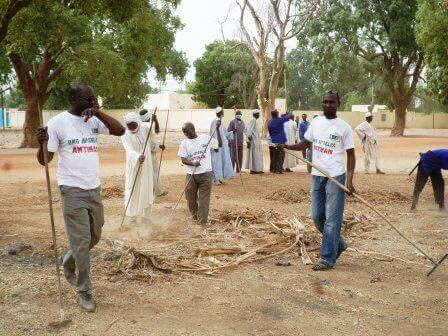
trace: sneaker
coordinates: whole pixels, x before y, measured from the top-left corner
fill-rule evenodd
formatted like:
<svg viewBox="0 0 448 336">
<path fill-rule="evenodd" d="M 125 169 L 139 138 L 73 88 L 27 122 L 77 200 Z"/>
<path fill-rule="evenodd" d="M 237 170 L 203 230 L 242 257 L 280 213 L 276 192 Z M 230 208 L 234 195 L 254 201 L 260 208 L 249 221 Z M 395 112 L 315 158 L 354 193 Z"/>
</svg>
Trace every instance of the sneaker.
<svg viewBox="0 0 448 336">
<path fill-rule="evenodd" d="M 328 270 L 333 269 L 333 266 L 330 265 L 321 260 L 320 260 L 315 264 L 313 265 L 312 269 L 315 271 L 324 271 Z"/>
<path fill-rule="evenodd" d="M 95 312 L 96 308 L 96 304 L 93 298 L 92 299 L 92 295 L 87 293 L 82 292 L 78 294 L 78 303 L 81 307 L 82 308 L 88 312 Z"/>
<path fill-rule="evenodd" d="M 64 275 L 67 281 L 70 285 L 75 286 L 77 285 L 76 273 L 74 269 L 70 269 L 64 266 L 63 263 L 63 256 L 60 256 L 59 261 L 60 264 L 63 268 Z"/>
</svg>

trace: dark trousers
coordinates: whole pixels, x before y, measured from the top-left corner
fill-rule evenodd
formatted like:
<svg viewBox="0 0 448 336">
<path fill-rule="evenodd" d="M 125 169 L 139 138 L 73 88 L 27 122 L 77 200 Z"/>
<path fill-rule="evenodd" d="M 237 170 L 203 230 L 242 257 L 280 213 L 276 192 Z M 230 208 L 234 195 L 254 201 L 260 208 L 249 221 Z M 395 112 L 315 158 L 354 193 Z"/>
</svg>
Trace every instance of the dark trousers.
<svg viewBox="0 0 448 336">
<path fill-rule="evenodd" d="M 194 175 L 187 174 L 186 178 L 187 186 L 185 193 L 185 196 L 187 200 L 189 210 L 192 215 L 194 220 L 196 220 L 201 224 L 206 224 L 208 219 L 213 176 L 213 172 L 208 172 L 200 174 L 192 174 Z"/>
<path fill-rule="evenodd" d="M 431 179 L 432 186 L 433 188 L 434 196 L 436 204 L 438 204 L 440 209 L 444 209 L 444 180 L 442 176 L 441 170 L 435 172 L 428 176 L 421 167 L 419 164 L 417 172 L 417 176 L 414 188 L 412 207 L 414 209 L 416 208 L 420 195 L 426 184 L 429 176 Z"/>
<path fill-rule="evenodd" d="M 285 153 L 284 153 L 283 149 L 277 147 L 273 147 L 273 172 L 276 173 L 282 173 L 283 171 L 283 165 L 285 157 Z"/>
<path fill-rule="evenodd" d="M 243 145 L 239 146 L 238 144 L 235 148 L 235 144 L 230 146 L 232 165 L 235 170 L 235 165 L 236 167 L 236 171 L 238 172 L 241 170 L 243 162 Z"/>
<path fill-rule="evenodd" d="M 274 153 L 274 148 L 273 146 L 269 146 L 269 152 L 270 162 L 270 166 L 269 170 L 270 172 L 274 172 L 274 156 L 273 151 Z"/>
</svg>

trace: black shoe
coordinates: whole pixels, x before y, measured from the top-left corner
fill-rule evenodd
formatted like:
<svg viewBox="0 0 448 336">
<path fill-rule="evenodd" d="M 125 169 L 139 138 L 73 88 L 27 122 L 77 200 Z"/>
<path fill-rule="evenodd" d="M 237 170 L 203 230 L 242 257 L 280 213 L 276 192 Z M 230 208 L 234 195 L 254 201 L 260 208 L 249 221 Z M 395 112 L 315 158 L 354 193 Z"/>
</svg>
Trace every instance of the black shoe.
<svg viewBox="0 0 448 336">
<path fill-rule="evenodd" d="M 87 293 L 82 292 L 78 294 L 78 304 L 85 310 L 89 312 L 95 312 L 96 308 L 96 304 L 93 298 L 92 299 L 92 295 Z"/>
<path fill-rule="evenodd" d="M 64 275 L 68 283 L 73 286 L 77 286 L 77 282 L 76 273 L 74 269 L 72 269 L 68 268 L 63 265 L 63 256 L 61 256 L 59 260 L 60 264 L 63 268 Z"/>
<path fill-rule="evenodd" d="M 334 267 L 326 263 L 321 260 L 320 260 L 315 264 L 313 265 L 312 269 L 315 271 L 324 271 L 329 270 L 334 268 Z"/>
</svg>

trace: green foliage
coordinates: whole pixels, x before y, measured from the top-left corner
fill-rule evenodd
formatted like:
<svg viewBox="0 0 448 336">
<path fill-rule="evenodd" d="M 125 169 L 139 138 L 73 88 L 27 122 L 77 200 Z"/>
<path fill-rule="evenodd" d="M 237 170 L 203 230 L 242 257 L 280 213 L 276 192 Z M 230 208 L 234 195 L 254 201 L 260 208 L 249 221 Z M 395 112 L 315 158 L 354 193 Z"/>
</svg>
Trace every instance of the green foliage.
<svg viewBox="0 0 448 336">
<path fill-rule="evenodd" d="M 318 12 L 318 20 L 314 20 L 310 29 L 307 33 L 312 36 L 311 45 L 325 63 L 330 58 L 340 59 L 339 66 L 353 62 L 353 56 L 345 59 L 338 56 L 339 50 L 345 50 L 350 55 L 356 56 L 364 62 L 369 73 L 375 74 L 375 82 L 384 83 L 390 96 L 388 104 L 399 111 L 400 129 L 395 134 L 402 133 L 406 108 L 410 103 L 423 67 L 423 55 L 416 42 L 414 28 L 416 22 L 417 0 L 335 0 L 324 4 Z M 359 79 L 361 87 L 365 85 L 364 79 L 358 71 L 351 72 L 349 65 L 347 76 L 353 82 Z"/>
<path fill-rule="evenodd" d="M 61 74 L 48 86 L 51 96 L 48 102 L 49 106 L 60 108 L 63 104 L 67 105 L 67 90 L 71 83 L 83 83 L 92 85 L 99 96 L 103 97 L 104 106 L 110 108 L 132 107 L 139 106 L 142 98 L 151 90 L 146 80 L 147 72 L 151 69 L 155 69 L 158 79 L 163 81 L 169 73 L 179 80 L 185 76 L 188 65 L 184 54 L 173 49 L 175 34 L 182 26 L 180 20 L 173 14 L 177 1 L 165 0 L 152 1 L 142 0 L 129 0 L 124 2 L 116 0 L 87 0 L 81 1 L 35 0 L 32 5 L 20 12 L 12 22 L 7 38 L 9 51 L 17 53 L 29 68 L 34 61 L 43 64 L 46 55 L 50 55 L 51 71 L 55 71 L 59 67 L 63 67 Z"/>
<path fill-rule="evenodd" d="M 257 67 L 247 46 L 236 41 L 216 41 L 206 46 L 205 54 L 194 62 L 196 72 L 194 84 L 190 88 L 196 101 L 200 101 L 205 103 L 210 107 L 221 106 L 225 108 L 251 108 L 255 106 L 255 84 L 257 80 Z"/>
<path fill-rule="evenodd" d="M 420 0 L 417 15 L 417 24 L 415 29 L 418 43 L 424 49 L 426 63 L 428 66 L 427 78 L 428 76 L 428 85 L 432 92 L 439 100 L 443 104 L 448 105 L 448 2 L 440 0 Z"/>
<path fill-rule="evenodd" d="M 24 109 L 26 105 L 25 102 L 22 91 L 19 88 L 15 87 L 10 90 L 6 92 L 5 91 L 4 100 L 5 107 L 12 108 Z"/>
</svg>

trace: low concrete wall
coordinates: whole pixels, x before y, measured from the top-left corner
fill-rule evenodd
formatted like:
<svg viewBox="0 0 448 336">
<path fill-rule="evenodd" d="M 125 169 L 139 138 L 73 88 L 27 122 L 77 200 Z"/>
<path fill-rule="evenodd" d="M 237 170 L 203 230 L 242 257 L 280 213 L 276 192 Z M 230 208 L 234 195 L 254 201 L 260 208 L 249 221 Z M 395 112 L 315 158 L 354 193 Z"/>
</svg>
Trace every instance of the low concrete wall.
<svg viewBox="0 0 448 336">
<path fill-rule="evenodd" d="M 167 127 L 168 131 L 173 131 L 180 130 L 183 124 L 188 121 L 193 123 L 199 132 L 208 131 L 211 122 L 215 117 L 215 113 L 213 109 L 180 109 L 178 110 L 169 110 L 169 117 Z M 412 112 L 408 112 L 406 116 L 406 128 L 439 129 L 448 129 L 448 113 L 423 114 Z M 392 128 L 395 120 L 395 114 L 385 110 L 381 110 L 374 114 L 374 119 L 373 123 L 376 128 Z M 352 112 L 342 111 L 337 114 L 354 128 L 360 123 L 365 120 L 364 113 L 360 112 Z M 11 127 L 20 129 L 23 126 L 25 113 L 24 111 L 10 112 Z M 137 110 L 108 110 L 105 112 L 123 123 L 123 117 L 130 112 L 137 112 Z M 165 128 L 166 120 L 168 116 L 168 110 L 159 110 L 157 114 L 160 124 L 161 129 Z M 228 124 L 234 117 L 234 110 L 225 110 L 224 119 L 224 124 Z M 43 115 L 45 125 L 49 119 L 62 111 L 44 111 Z M 310 121 L 314 113 L 321 114 L 321 111 L 293 111 L 295 115 L 307 114 Z M 250 119 L 252 114 L 250 110 L 242 110 L 243 117 L 241 118 L 247 123 Z"/>
</svg>

